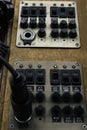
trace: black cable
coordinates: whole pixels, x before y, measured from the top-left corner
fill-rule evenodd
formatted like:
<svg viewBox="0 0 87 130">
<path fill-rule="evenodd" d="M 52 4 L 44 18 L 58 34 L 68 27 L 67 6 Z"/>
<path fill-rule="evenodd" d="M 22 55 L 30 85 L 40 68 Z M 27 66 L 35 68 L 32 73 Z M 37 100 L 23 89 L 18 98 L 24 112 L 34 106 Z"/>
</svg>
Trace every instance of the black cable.
<svg viewBox="0 0 87 130">
<path fill-rule="evenodd" d="M 18 76 L 18 73 L 11 67 L 9 63 L 8 64 L 4 58 L 7 54 L 9 50 L 9 46 L 5 44 L 1 41 L 0 42 L 0 67 L 2 67 L 2 64 L 6 66 L 12 74 L 14 77 L 14 78 Z"/>
<path fill-rule="evenodd" d="M 9 46 L 5 44 L 1 41 L 0 42 L 0 55 L 3 57 L 5 57 L 9 51 Z"/>
<path fill-rule="evenodd" d="M 7 67 L 7 69 L 11 72 L 15 79 L 18 75 L 18 73 L 12 68 L 10 64 L 9 65 L 1 55 L 0 58 L 0 62 Z"/>
</svg>

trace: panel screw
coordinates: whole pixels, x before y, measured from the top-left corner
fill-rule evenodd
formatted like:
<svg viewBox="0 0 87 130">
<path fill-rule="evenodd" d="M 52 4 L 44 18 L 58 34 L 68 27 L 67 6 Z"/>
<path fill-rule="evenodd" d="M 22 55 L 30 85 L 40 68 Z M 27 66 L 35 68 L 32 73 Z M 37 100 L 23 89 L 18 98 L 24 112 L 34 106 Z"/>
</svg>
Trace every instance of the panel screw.
<svg viewBox="0 0 87 130">
<path fill-rule="evenodd" d="M 61 5 L 62 6 L 64 6 L 63 2 Z"/>
<path fill-rule="evenodd" d="M 20 63 L 19 68 L 23 68 L 23 65 L 21 64 Z"/>
<path fill-rule="evenodd" d="M 38 67 L 39 68 L 43 67 L 39 64 Z"/>
<path fill-rule="evenodd" d="M 21 45 L 21 42 L 18 42 L 18 45 Z"/>
<path fill-rule="evenodd" d="M 40 3 L 40 6 L 43 6 L 43 3 Z"/>
<path fill-rule="evenodd" d="M 24 4 L 23 0 L 22 3 L 23 4 Z"/>
<path fill-rule="evenodd" d="M 77 61 L 76 65 L 79 66 L 79 63 Z"/>
<path fill-rule="evenodd" d="M 53 6 L 56 6 L 56 3 L 54 3 Z"/>
<path fill-rule="evenodd" d="M 28 67 L 31 68 L 32 68 L 32 64 L 29 64 Z"/>
<path fill-rule="evenodd" d="M 72 68 L 76 68 L 76 66 L 74 65 L 72 65 Z"/>
<path fill-rule="evenodd" d="M 67 66 L 65 65 L 63 65 L 63 68 L 67 68 Z"/>
<path fill-rule="evenodd" d="M 77 43 L 74 45 L 77 47 L 80 45 Z"/>
</svg>

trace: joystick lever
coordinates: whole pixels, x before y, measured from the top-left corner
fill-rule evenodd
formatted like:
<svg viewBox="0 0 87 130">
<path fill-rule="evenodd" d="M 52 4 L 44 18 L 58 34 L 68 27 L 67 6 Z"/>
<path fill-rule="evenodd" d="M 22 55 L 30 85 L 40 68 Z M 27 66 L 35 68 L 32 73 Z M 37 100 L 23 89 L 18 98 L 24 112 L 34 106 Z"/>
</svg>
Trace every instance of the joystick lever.
<svg viewBox="0 0 87 130">
<path fill-rule="evenodd" d="M 5 65 L 7 69 L 11 72 L 12 76 L 10 78 L 10 84 L 12 92 L 11 95 L 11 102 L 15 118 L 15 119 L 17 122 L 17 123 L 21 124 L 25 124 L 29 122 L 32 116 L 32 102 L 31 95 L 29 93 L 25 84 L 25 76 L 23 75 L 21 75 L 13 69 L 11 65 L 8 63 L 6 61 L 1 55 L 0 57 L 0 62 L 4 65 Z"/>
</svg>

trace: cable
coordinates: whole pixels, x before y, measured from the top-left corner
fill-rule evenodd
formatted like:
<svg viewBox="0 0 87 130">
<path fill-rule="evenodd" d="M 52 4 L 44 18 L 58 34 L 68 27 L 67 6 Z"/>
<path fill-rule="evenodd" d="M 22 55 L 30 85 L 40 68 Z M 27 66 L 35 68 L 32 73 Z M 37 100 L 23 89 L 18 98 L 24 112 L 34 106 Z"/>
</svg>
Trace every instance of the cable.
<svg viewBox="0 0 87 130">
<path fill-rule="evenodd" d="M 12 68 L 10 64 L 9 65 L 1 55 L 0 58 L 0 62 L 7 67 L 10 72 L 11 72 L 14 77 L 17 77 L 18 75 L 18 73 Z"/>
<path fill-rule="evenodd" d="M 0 42 L 0 55 L 3 57 L 5 57 L 9 51 L 9 46 L 8 46 L 1 41 Z"/>
<path fill-rule="evenodd" d="M 9 46 L 5 44 L 1 41 L 0 42 L 0 63 L 2 68 L 2 64 L 5 65 L 12 74 L 14 78 L 17 78 L 18 77 L 18 73 L 13 69 L 9 63 L 8 64 L 4 58 L 7 54 L 9 50 Z"/>
</svg>

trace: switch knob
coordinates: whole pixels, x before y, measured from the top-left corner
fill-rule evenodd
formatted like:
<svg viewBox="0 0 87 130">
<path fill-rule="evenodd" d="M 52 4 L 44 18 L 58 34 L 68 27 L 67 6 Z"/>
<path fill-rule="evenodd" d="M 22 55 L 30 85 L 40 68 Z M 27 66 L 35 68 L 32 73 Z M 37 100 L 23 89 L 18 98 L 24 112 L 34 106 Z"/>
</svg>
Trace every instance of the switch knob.
<svg viewBox="0 0 87 130">
<path fill-rule="evenodd" d="M 67 29 L 62 29 L 60 32 L 60 37 L 63 38 L 67 38 L 68 37 L 68 33 Z"/>
<path fill-rule="evenodd" d="M 58 106 L 56 105 L 52 107 L 51 112 L 52 116 L 61 116 L 61 108 Z"/>
<path fill-rule="evenodd" d="M 41 38 L 45 37 L 46 36 L 46 32 L 45 32 L 44 28 L 40 28 L 38 32 L 38 36 Z"/>
<path fill-rule="evenodd" d="M 71 116 L 73 112 L 72 108 L 70 106 L 66 106 L 63 108 L 63 112 L 64 116 Z"/>
<path fill-rule="evenodd" d="M 80 106 L 78 106 L 74 108 L 74 112 L 75 116 L 78 116 L 79 117 L 83 115 L 84 113 L 84 109 Z"/>
<path fill-rule="evenodd" d="M 75 20 L 71 20 L 69 23 L 69 28 L 71 29 L 75 29 L 76 28 L 76 24 Z"/>
<path fill-rule="evenodd" d="M 41 102 L 43 102 L 45 100 L 45 96 L 43 92 L 42 93 L 41 91 L 37 93 L 36 96 L 36 101 Z"/>
<path fill-rule="evenodd" d="M 83 98 L 81 93 L 79 92 L 78 92 L 74 94 L 73 97 L 73 101 L 76 103 L 80 103 L 81 102 Z"/>
<path fill-rule="evenodd" d="M 71 31 L 70 29 L 69 36 L 71 38 L 76 38 L 77 37 L 77 33 L 76 29 L 72 29 Z"/>
<path fill-rule="evenodd" d="M 54 92 L 51 96 L 52 101 L 54 102 L 58 102 L 58 104 L 61 100 L 61 97 L 59 93 L 58 92 Z"/>
<path fill-rule="evenodd" d="M 29 23 L 30 28 L 34 29 L 35 28 L 37 27 L 37 22 L 36 18 L 30 18 L 30 25 Z"/>
<path fill-rule="evenodd" d="M 58 19 L 51 19 L 51 28 L 58 28 Z"/>
<path fill-rule="evenodd" d="M 22 18 L 24 17 L 21 18 L 20 27 L 24 29 L 28 27 L 28 18 Z"/>
<path fill-rule="evenodd" d="M 27 69 L 26 72 L 26 83 L 29 84 L 34 84 L 35 76 L 35 70 L 33 69 Z"/>
<path fill-rule="evenodd" d="M 63 102 L 67 103 L 71 102 L 72 97 L 71 96 L 69 92 L 65 92 L 62 96 L 62 98 Z"/>
<path fill-rule="evenodd" d="M 66 28 L 67 28 L 67 22 L 64 20 L 63 19 L 60 23 L 60 27 L 61 29 Z"/>
<path fill-rule="evenodd" d="M 45 28 L 46 26 L 45 19 L 44 18 L 40 18 L 39 20 L 38 27 L 41 28 Z"/>
<path fill-rule="evenodd" d="M 41 105 L 40 105 L 35 108 L 35 112 L 37 116 L 43 116 L 45 113 L 45 107 Z"/>
<path fill-rule="evenodd" d="M 54 38 L 56 38 L 60 35 L 59 34 L 57 29 L 53 29 L 51 32 L 51 36 Z"/>
</svg>

